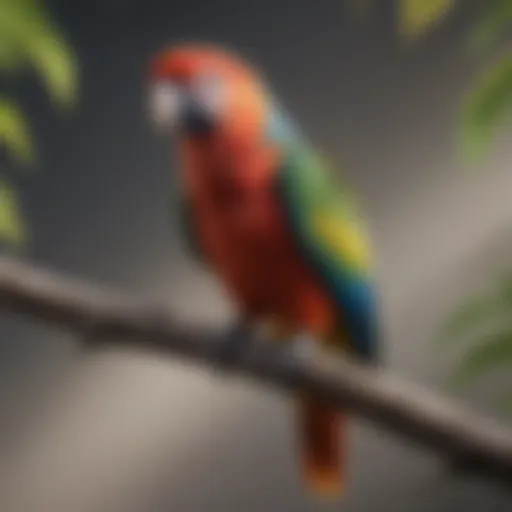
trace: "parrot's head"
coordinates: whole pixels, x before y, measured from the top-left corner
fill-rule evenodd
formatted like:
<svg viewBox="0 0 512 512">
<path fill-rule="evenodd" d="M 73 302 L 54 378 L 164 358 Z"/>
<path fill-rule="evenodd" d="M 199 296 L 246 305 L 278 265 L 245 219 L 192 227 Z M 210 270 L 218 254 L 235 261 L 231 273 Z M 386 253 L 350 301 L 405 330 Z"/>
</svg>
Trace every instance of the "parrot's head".
<svg viewBox="0 0 512 512">
<path fill-rule="evenodd" d="M 149 103 L 151 119 L 157 127 L 165 132 L 175 132 L 188 137 L 205 137 L 209 134 L 230 131 L 244 132 L 248 134 L 261 129 L 265 121 L 268 109 L 264 86 L 253 69 L 246 62 L 223 49 L 205 44 L 183 44 L 163 51 L 156 56 L 151 63 L 149 85 Z"/>
</svg>

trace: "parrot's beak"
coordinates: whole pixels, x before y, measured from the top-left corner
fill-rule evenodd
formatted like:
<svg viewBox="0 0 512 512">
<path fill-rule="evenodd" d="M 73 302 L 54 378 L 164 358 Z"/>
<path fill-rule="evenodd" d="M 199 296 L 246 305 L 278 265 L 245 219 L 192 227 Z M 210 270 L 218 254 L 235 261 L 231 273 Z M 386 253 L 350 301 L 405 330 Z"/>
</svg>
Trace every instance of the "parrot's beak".
<svg viewBox="0 0 512 512">
<path fill-rule="evenodd" d="M 149 103 L 149 112 L 151 121 L 157 132 L 167 135 L 177 132 L 193 136 L 205 136 L 215 128 L 216 122 L 216 114 L 213 108 L 209 108 L 208 102 L 202 102 L 195 96 L 185 89 L 179 87 L 168 80 L 155 84 L 150 88 Z"/>
<path fill-rule="evenodd" d="M 189 99 L 183 111 L 179 126 L 180 130 L 185 133 L 196 136 L 203 136 L 209 133 L 214 129 L 215 122 L 214 116 L 203 107 L 192 99 Z"/>
</svg>

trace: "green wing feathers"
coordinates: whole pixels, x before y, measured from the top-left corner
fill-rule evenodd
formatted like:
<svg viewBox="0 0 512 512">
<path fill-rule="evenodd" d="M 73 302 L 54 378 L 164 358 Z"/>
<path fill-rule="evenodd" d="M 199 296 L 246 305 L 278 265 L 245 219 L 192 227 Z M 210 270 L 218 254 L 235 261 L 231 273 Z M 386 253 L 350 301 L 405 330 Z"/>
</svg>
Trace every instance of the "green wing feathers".
<svg viewBox="0 0 512 512">
<path fill-rule="evenodd" d="M 340 315 L 347 330 L 349 341 L 360 355 L 366 358 L 374 359 L 376 347 L 373 294 L 371 272 L 371 250 L 362 222 L 358 214 L 355 199 L 346 187 L 340 186 L 330 173 L 329 167 L 316 154 L 297 148 L 287 159 L 280 175 L 278 190 L 284 202 L 291 227 L 303 255 L 322 280 L 324 285 L 339 307 Z"/>
</svg>

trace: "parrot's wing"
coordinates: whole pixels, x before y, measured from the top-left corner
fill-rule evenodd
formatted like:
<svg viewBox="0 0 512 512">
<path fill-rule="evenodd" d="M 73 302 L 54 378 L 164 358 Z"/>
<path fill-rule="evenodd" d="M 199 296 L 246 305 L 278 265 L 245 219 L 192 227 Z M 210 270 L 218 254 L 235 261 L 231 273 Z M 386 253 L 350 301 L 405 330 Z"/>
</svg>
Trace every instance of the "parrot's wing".
<svg viewBox="0 0 512 512">
<path fill-rule="evenodd" d="M 323 284 L 335 301 L 340 311 L 340 323 L 346 327 L 350 344 L 359 356 L 367 360 L 377 360 L 377 332 L 376 311 L 372 283 L 370 249 L 362 224 L 357 215 L 354 201 L 347 191 L 336 186 L 334 179 L 330 176 L 328 167 L 313 152 L 295 150 L 287 159 L 282 171 L 278 175 L 278 193 L 284 204 L 290 226 L 303 256 L 317 273 Z"/>
<path fill-rule="evenodd" d="M 194 225 L 193 212 L 190 204 L 185 197 L 180 196 L 173 205 L 173 209 L 176 215 L 178 232 L 181 239 L 184 243 L 189 254 L 197 261 L 202 264 L 206 263 L 198 238 L 196 234 Z"/>
</svg>

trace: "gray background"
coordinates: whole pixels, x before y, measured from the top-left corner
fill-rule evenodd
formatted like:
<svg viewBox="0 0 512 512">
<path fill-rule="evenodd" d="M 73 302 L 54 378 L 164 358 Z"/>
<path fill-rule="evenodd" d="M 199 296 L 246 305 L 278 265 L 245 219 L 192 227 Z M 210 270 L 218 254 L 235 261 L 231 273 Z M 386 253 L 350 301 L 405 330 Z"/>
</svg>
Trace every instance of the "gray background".
<svg viewBox="0 0 512 512">
<path fill-rule="evenodd" d="M 187 317 L 223 323 L 231 313 L 214 281 L 186 259 L 167 213 L 172 176 L 167 148 L 154 140 L 145 119 L 142 84 L 148 57 L 166 43 L 192 38 L 230 43 L 262 67 L 287 106 L 318 146 L 341 161 L 367 212 L 378 258 L 386 364 L 395 373 L 438 389 L 448 364 L 446 355 L 435 353 L 429 341 L 442 317 L 458 299 L 494 275 L 512 253 L 509 151 L 504 144 L 496 149 L 482 174 L 467 172 L 454 157 L 454 121 L 461 95 L 479 66 L 467 57 L 460 39 L 468 23 L 462 13 L 411 50 L 399 45 L 394 36 L 389 4 L 363 25 L 353 21 L 339 0 L 281 2 L 262 0 L 257 2 L 227 1 L 64 2 L 53 2 L 58 17 L 78 51 L 82 65 L 82 99 L 78 113 L 70 119 L 56 116 L 38 84 L 28 81 L 19 92 L 34 121 L 44 164 L 41 172 L 21 179 L 26 213 L 34 229 L 30 259 L 93 281 L 163 300 Z M 312 503 L 302 495 L 296 479 L 290 404 L 286 397 L 234 380 L 226 381 L 168 361 L 111 350 L 87 357 L 78 352 L 75 340 L 56 331 L 5 315 L 1 317 L 0 372 L 2 510 L 9 512 L 151 512 L 327 510 L 342 508 Z M 508 510 L 510 499 L 484 482 L 448 480 L 437 460 L 370 425 L 354 421 L 353 479 L 344 511 L 448 511 L 462 508 L 468 511 Z"/>
</svg>

